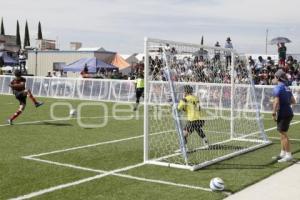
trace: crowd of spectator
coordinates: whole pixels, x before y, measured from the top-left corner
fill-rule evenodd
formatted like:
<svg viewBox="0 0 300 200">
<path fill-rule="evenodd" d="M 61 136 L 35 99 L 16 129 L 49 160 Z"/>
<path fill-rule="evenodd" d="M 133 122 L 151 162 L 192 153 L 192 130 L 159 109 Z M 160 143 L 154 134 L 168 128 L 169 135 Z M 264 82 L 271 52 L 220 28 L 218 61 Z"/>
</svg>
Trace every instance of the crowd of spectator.
<svg viewBox="0 0 300 200">
<path fill-rule="evenodd" d="M 187 53 L 183 56 L 178 52 L 179 50 L 166 43 L 164 50 L 160 48 L 155 55 L 149 56 L 149 61 L 150 71 L 149 75 L 151 80 L 160 81 L 167 81 L 169 74 L 171 79 L 175 81 L 186 82 L 222 83 L 229 84 L 231 81 L 231 64 L 233 60 L 230 51 L 224 51 L 224 49 L 219 49 L 210 50 L 210 52 L 201 48 L 196 56 L 194 52 Z M 234 60 L 234 82 L 240 84 L 249 84 L 250 78 L 249 69 L 250 69 L 254 83 L 258 85 L 272 85 L 275 72 L 281 68 L 286 72 L 288 79 L 288 85 L 300 85 L 300 70 L 298 61 L 291 56 L 287 56 L 286 51 L 286 47 L 284 43 L 278 43 L 278 60 L 273 60 L 270 56 L 265 59 L 260 55 L 256 60 L 250 56 L 247 58 L 244 56 L 237 56 Z M 136 78 L 138 74 L 143 73 L 144 69 L 144 63 L 142 61 L 131 66 L 131 72 L 124 74 L 117 70 L 98 69 L 95 73 L 90 73 L 87 67 L 82 70 L 81 74 L 81 78 L 119 79 L 128 80 L 132 80 Z M 47 77 L 67 77 L 67 72 L 59 71 L 48 72 Z M 170 74 L 166 73 L 166 67 L 165 59 L 162 59 L 163 52 L 165 52 L 169 60 Z M 224 43 L 225 49 L 234 49 L 229 36 Z M 221 46 L 217 41 L 215 47 L 220 48 Z"/>
<path fill-rule="evenodd" d="M 299 63 L 292 56 L 288 56 L 284 65 L 277 64 L 270 56 L 266 60 L 260 55 L 256 61 L 250 56 L 247 60 L 247 64 L 245 59 L 237 57 L 235 61 L 236 62 L 235 66 L 234 77 L 235 83 L 249 83 L 250 77 L 249 75 L 248 64 L 252 72 L 252 77 L 255 84 L 260 85 L 272 85 L 272 81 L 275 73 L 281 67 L 286 73 L 288 77 L 288 85 L 300 85 L 300 72 Z M 185 57 L 179 60 L 176 56 L 172 58 L 170 69 L 171 78 L 175 81 L 188 82 L 197 82 L 220 83 L 230 83 L 231 75 L 230 67 L 226 66 L 221 60 L 215 61 L 215 59 L 204 59 L 203 56 L 191 58 L 192 57 Z M 167 80 L 167 75 L 164 66 L 163 60 L 157 56 L 153 58 L 149 56 L 151 80 L 163 81 Z"/>
<path fill-rule="evenodd" d="M 222 83 L 229 83 L 230 79 L 230 67 L 222 67 L 221 61 L 212 59 L 213 60 L 204 59 L 204 56 L 195 56 L 194 58 L 186 56 L 182 59 L 178 59 L 175 55 L 170 63 L 170 75 L 173 81 L 188 82 L 199 82 Z M 163 59 L 162 59 L 155 55 L 155 58 L 149 57 L 150 66 L 150 70 L 151 80 L 164 81 L 168 79 L 167 74 L 165 70 L 164 63 Z"/>
<path fill-rule="evenodd" d="M 266 60 L 259 56 L 257 61 L 254 61 L 250 56 L 248 60 L 250 66 L 252 70 L 253 77 L 255 84 L 264 85 L 272 85 L 275 73 L 278 69 L 283 69 L 286 73 L 288 80 L 287 84 L 289 85 L 298 86 L 300 83 L 300 70 L 298 61 L 291 56 L 288 56 L 286 60 L 277 62 L 276 64 L 269 56 Z"/>
<path fill-rule="evenodd" d="M 215 50 L 214 55 L 205 55 L 209 51 L 202 50 L 203 55 L 194 56 L 193 53 L 182 58 L 178 58 L 176 49 L 172 48 L 167 45 L 168 49 L 174 49 L 169 55 L 170 78 L 175 81 L 186 82 L 196 82 L 219 83 L 231 83 L 231 60 L 232 62 L 231 54 L 226 51 L 220 52 L 219 50 Z M 277 70 L 281 68 L 286 72 L 288 79 L 287 84 L 295 86 L 300 84 L 300 70 L 298 61 L 291 56 L 286 57 L 286 47 L 282 44 L 278 44 L 278 62 L 269 57 L 265 60 L 261 55 L 256 60 L 251 57 L 247 58 L 244 56 L 236 56 L 235 59 L 234 79 L 235 83 L 244 84 L 249 84 L 250 79 L 251 77 L 249 73 L 251 71 L 254 84 L 261 85 L 272 85 L 273 83 L 274 75 Z M 152 80 L 160 81 L 164 81 L 168 79 L 168 74 L 165 67 L 166 65 L 161 53 L 155 56 L 149 57 L 150 69 L 150 75 Z M 233 48 L 230 38 L 227 38 L 225 46 L 227 48 Z M 218 41 L 215 46 L 220 47 Z"/>
</svg>

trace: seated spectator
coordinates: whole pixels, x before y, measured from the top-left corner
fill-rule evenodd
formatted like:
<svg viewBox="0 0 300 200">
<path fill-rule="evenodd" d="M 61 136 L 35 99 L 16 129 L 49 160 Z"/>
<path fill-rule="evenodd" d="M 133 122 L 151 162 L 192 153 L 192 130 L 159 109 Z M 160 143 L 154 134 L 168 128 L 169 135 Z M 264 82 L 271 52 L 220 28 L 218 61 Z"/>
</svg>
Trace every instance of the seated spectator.
<svg viewBox="0 0 300 200">
<path fill-rule="evenodd" d="M 91 78 L 91 75 L 89 73 L 87 64 L 85 64 L 84 68 L 81 72 L 80 74 L 82 77 L 83 78 Z"/>
<path fill-rule="evenodd" d="M 52 75 L 50 71 L 48 71 L 46 77 L 52 77 Z"/>
<path fill-rule="evenodd" d="M 265 67 L 266 63 L 264 59 L 263 59 L 261 55 L 260 57 L 259 55 L 258 60 L 255 65 L 255 68 L 256 72 L 259 72 Z"/>
<path fill-rule="evenodd" d="M 273 68 L 274 64 L 274 62 L 270 56 L 267 57 L 266 66 L 269 71 L 271 68 Z"/>
<path fill-rule="evenodd" d="M 294 61 L 293 66 L 295 70 L 298 70 L 299 68 L 299 64 L 297 60 L 295 58 Z"/>
<path fill-rule="evenodd" d="M 203 56 L 200 56 L 197 64 L 198 66 L 203 67 L 205 66 L 205 62 Z"/>
<path fill-rule="evenodd" d="M 191 61 L 191 58 L 189 56 L 184 64 L 184 65 L 186 69 L 190 69 L 192 66 L 193 65 L 193 62 Z M 197 58 L 197 60 L 198 60 L 198 57 L 196 56 L 195 59 Z M 194 60 L 195 63 L 195 60 Z M 198 61 L 197 62 L 198 62 Z"/>
<path fill-rule="evenodd" d="M 288 81 L 288 85 L 291 85 L 294 79 L 294 74 L 292 70 L 290 69 L 289 69 L 286 74 Z"/>
<path fill-rule="evenodd" d="M 251 57 L 253 56 L 249 56 L 248 61 L 249 66 L 253 69 L 255 66 L 255 62 L 253 58 Z"/>
<path fill-rule="evenodd" d="M 118 71 L 114 69 L 110 78 L 113 79 L 119 79 L 119 77 L 120 75 Z"/>
<path fill-rule="evenodd" d="M 267 76 L 266 78 L 265 74 L 259 74 L 259 79 L 260 77 L 259 84 L 260 85 L 268 85 Z"/>
<path fill-rule="evenodd" d="M 286 67 L 288 71 L 290 69 L 293 68 L 294 60 L 292 56 L 288 56 L 287 60 L 286 61 Z"/>
<path fill-rule="evenodd" d="M 296 79 L 294 79 L 291 84 L 291 86 L 298 86 L 299 84 L 298 80 Z"/>
</svg>

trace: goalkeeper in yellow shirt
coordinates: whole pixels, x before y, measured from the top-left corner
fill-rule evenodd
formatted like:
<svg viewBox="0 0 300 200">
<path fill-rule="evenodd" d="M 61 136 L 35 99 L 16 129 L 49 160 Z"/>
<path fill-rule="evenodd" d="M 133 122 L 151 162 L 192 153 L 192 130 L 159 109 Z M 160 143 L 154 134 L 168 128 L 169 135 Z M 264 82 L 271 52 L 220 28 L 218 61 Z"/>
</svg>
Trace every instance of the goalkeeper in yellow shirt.
<svg viewBox="0 0 300 200">
<path fill-rule="evenodd" d="M 189 135 L 196 131 L 201 138 L 205 146 L 208 146 L 208 141 L 204 132 L 203 129 L 205 122 L 201 113 L 201 109 L 199 101 L 199 99 L 197 96 L 193 95 L 193 89 L 190 85 L 186 85 L 185 87 L 184 85 L 184 98 L 179 102 L 178 106 L 178 110 L 183 111 L 186 113 L 187 118 L 187 122 L 185 126 L 183 131 L 185 144 L 187 144 L 187 139 Z"/>
</svg>

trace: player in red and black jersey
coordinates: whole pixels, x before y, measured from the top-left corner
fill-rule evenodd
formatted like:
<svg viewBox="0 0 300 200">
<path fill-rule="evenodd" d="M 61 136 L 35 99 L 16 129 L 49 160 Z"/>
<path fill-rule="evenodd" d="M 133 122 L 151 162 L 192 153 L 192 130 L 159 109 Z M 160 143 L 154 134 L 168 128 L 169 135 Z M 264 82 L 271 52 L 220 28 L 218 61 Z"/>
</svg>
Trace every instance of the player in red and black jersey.
<svg viewBox="0 0 300 200">
<path fill-rule="evenodd" d="M 16 70 L 14 74 L 15 74 L 15 77 L 11 82 L 9 86 L 11 87 L 16 98 L 19 102 L 20 104 L 19 108 L 16 113 L 14 113 L 8 120 L 8 122 L 11 126 L 14 119 L 15 120 L 24 110 L 26 106 L 26 100 L 28 95 L 31 100 L 37 108 L 43 104 L 42 102 L 38 102 L 33 96 L 30 90 L 26 90 L 25 87 L 26 80 L 25 78 L 21 76 L 21 71 L 17 70 Z"/>
</svg>

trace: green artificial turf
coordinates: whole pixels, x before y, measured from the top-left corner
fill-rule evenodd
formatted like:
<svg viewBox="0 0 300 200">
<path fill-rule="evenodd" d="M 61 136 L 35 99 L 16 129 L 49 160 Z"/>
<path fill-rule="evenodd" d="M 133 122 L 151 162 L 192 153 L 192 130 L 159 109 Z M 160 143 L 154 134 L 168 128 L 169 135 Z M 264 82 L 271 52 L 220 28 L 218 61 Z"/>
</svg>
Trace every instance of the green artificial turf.
<svg viewBox="0 0 300 200">
<path fill-rule="evenodd" d="M 143 111 L 133 112 L 131 104 L 119 105 L 125 110 L 117 113 L 120 119 L 108 117 L 106 126 L 100 127 L 90 127 L 90 125 L 98 125 L 105 122 L 104 116 L 113 116 L 112 109 L 116 105 L 112 103 L 105 103 L 83 107 L 80 120 L 86 127 L 79 126 L 77 118 L 73 118 L 66 120 L 52 120 L 51 115 L 51 105 L 57 104 L 52 114 L 58 118 L 69 117 L 69 108 L 64 104 L 68 103 L 74 107 L 91 102 L 85 101 L 54 99 L 41 99 L 45 104 L 37 110 L 28 99 L 28 105 L 25 111 L 15 122 L 14 126 L 3 126 L 10 115 L 16 111 L 18 104 L 13 96 L 0 96 L 0 199 L 9 199 L 56 186 L 74 182 L 118 169 L 124 168 L 138 164 L 143 162 Z M 278 163 L 271 160 L 272 156 L 277 154 L 280 148 L 277 130 L 267 131 L 267 136 L 276 137 L 271 145 L 213 165 L 193 172 L 188 170 L 170 168 L 152 165 L 143 165 L 117 173 L 123 175 L 129 175 L 129 178 L 108 174 L 103 177 L 72 186 L 49 192 L 32 199 L 94 199 L 113 200 L 126 199 L 130 200 L 153 199 L 173 200 L 178 199 L 195 199 L 216 200 L 226 198 L 225 193 L 207 191 L 199 189 L 185 188 L 178 184 L 208 188 L 210 179 L 214 177 L 221 177 L 225 182 L 226 192 L 234 193 L 287 167 L 293 163 Z M 295 159 L 300 159 L 300 124 L 294 124 L 289 131 L 290 138 L 299 139 L 292 142 L 292 149 Z M 36 158 L 52 162 L 48 163 L 39 162 L 22 158 L 24 156 L 88 145 L 97 143 L 97 145 L 34 157 Z M 274 127 L 275 123 L 270 119 L 270 115 L 264 114 L 264 121 L 265 130 Z M 55 163 L 67 164 L 80 167 L 82 169 L 76 169 L 71 167 L 55 165 Z M 159 183 L 160 180 L 179 185 L 174 185 Z M 296 116 L 293 121 L 300 120 Z"/>
</svg>

